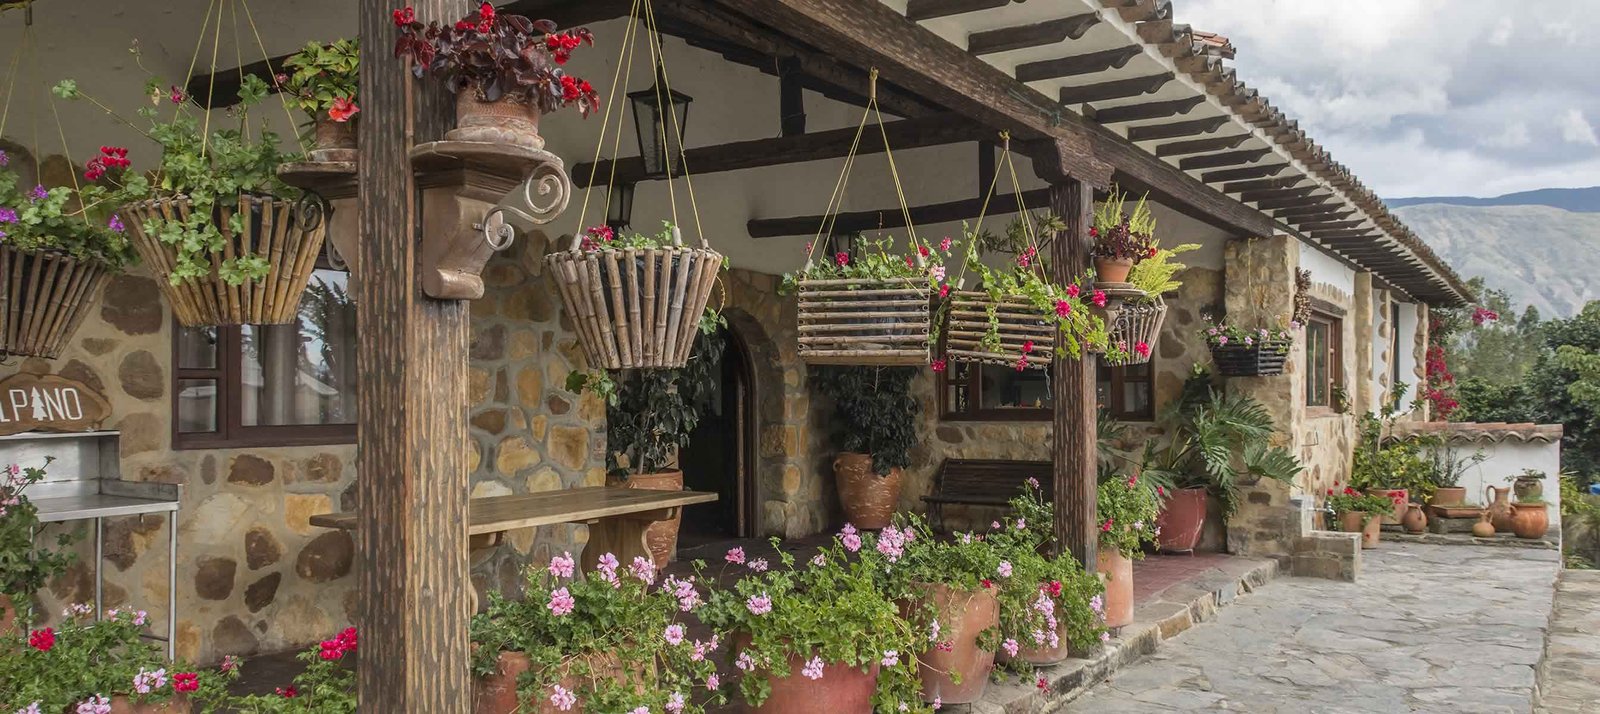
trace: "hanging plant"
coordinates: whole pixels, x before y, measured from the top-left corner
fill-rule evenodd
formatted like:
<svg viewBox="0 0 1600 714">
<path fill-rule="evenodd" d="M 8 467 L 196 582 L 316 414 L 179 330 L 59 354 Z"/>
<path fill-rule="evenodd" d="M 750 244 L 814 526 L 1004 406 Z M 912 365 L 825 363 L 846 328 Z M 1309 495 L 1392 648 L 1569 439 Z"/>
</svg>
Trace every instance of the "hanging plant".
<svg viewBox="0 0 1600 714">
<path fill-rule="evenodd" d="M 906 366 L 927 364 L 932 346 L 939 340 L 939 330 L 930 313 L 929 297 L 933 294 L 948 295 L 946 259 L 952 256 L 954 241 L 947 236 L 936 245 L 924 243 L 912 233 L 906 238 L 904 253 L 897 248 L 899 241 L 892 235 L 869 241 L 858 234 L 851 239 L 854 249 L 816 258 L 816 242 L 806 244 L 808 259 L 803 269 L 783 275 L 780 294 L 798 294 L 800 358 L 807 363 L 871 366 Z"/>
<path fill-rule="evenodd" d="M 1205 328 L 1203 333 L 1219 373 L 1224 376 L 1268 376 L 1282 374 L 1286 365 L 1289 351 L 1294 341 L 1292 331 L 1300 328 L 1299 323 L 1291 322 L 1288 330 L 1271 327 L 1242 327 L 1214 320 L 1210 315 L 1204 315 Z"/>
<path fill-rule="evenodd" d="M 413 60 L 412 71 L 418 79 L 428 74 L 443 81 L 453 94 L 468 94 L 482 103 L 504 101 L 534 107 L 546 114 L 573 105 L 583 116 L 599 108 L 599 96 L 590 83 L 567 73 L 562 67 L 580 45 L 594 45 L 594 36 L 586 27 L 558 33 L 556 24 L 548 20 L 534 20 L 518 15 L 501 15 L 486 1 L 476 11 L 451 24 L 418 22 L 411 6 L 393 12 L 393 20 L 400 30 L 394 54 Z"/>
<path fill-rule="evenodd" d="M 1112 283 L 1126 282 L 1131 269 L 1140 262 L 1155 255 L 1154 235 L 1156 222 L 1145 197 L 1141 197 L 1130 213 L 1126 211 L 1126 194 L 1114 189 L 1108 198 L 1097 207 L 1089 233 L 1093 241 L 1090 253 L 1095 265 L 1097 282 Z"/>
<path fill-rule="evenodd" d="M 285 71 L 274 76 L 275 84 L 294 106 L 309 117 L 311 129 L 302 140 L 313 160 L 330 161 L 354 161 L 356 144 L 355 119 L 360 110 L 358 102 L 359 72 L 359 39 L 342 39 L 330 44 L 310 42 L 299 52 L 284 61 Z"/>
<path fill-rule="evenodd" d="M 1125 366 L 1150 362 L 1161 335 L 1168 309 L 1163 296 L 1181 287 L 1182 283 L 1174 277 L 1187 266 L 1172 259 L 1175 255 L 1200 249 L 1199 244 L 1185 244 L 1169 249 L 1160 248 L 1158 243 L 1152 240 L 1150 257 L 1136 263 L 1127 278 L 1131 289 L 1114 290 L 1111 302 L 1099 310 L 1106 324 L 1108 350 L 1101 357 L 1110 366 Z"/>
</svg>

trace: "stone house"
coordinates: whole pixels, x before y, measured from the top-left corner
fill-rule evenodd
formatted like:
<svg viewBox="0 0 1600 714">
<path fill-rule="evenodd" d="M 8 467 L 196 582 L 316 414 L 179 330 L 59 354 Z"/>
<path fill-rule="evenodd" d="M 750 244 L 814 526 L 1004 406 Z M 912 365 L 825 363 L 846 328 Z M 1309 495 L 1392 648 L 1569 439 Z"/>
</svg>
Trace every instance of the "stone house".
<svg viewBox="0 0 1600 714">
<path fill-rule="evenodd" d="M 1087 128 L 1111 180 L 1153 201 L 1163 244 L 1197 243 L 1150 366 L 1097 371 L 1100 402 L 1120 419 L 1146 431 L 1194 365 L 1207 363 L 1201 315 L 1280 325 L 1292 311 L 1299 271 L 1310 271 L 1316 340 L 1300 337 L 1285 375 L 1227 381 L 1266 404 L 1307 470 L 1295 485 L 1259 484 L 1213 545 L 1237 552 L 1285 555 L 1310 528 L 1310 495 L 1348 474 L 1356 414 L 1376 409 L 1394 385 L 1422 383 L 1428 309 L 1470 300 L 1460 279 L 1344 168 L 1222 64 L 1234 51 L 1226 40 L 1173 24 L 1171 4 L 1112 0 L 1031 3 L 874 0 L 840 11 L 842 0 L 698 0 L 661 7 L 674 88 L 694 98 L 685 134 L 704 232 L 734 267 L 722 284 L 731 340 L 723 399 L 684 456 L 692 487 L 719 492 L 727 507 L 688 512 L 684 532 L 700 539 L 815 534 L 840 525 L 827 441 L 828 405 L 813 397 L 797 352 L 795 302 L 778 294 L 779 275 L 800 268 L 812 231 L 788 235 L 773 226 L 821 213 L 844 156 L 823 148 L 763 161 L 759 143 L 855 128 L 869 65 L 882 66 L 882 105 L 894 122 L 950 116 L 959 130 L 913 140 L 895 156 L 924 236 L 957 235 L 975 215 L 1002 122 L 940 85 L 909 67 L 913 56 L 951 57 L 951 74 L 983 77 L 995 94 L 1030 92 Z M 122 477 L 185 485 L 179 520 L 179 654 L 202 659 L 292 648 L 357 619 L 356 548 L 348 533 L 312 527 L 309 516 L 356 506 L 356 394 L 363 378 L 348 273 L 328 267 L 313 278 L 318 309 L 289 327 L 179 329 L 146 270 L 115 278 L 59 360 L 12 359 L 0 372 L 56 373 L 85 383 L 108 396 L 120 439 Z M 541 257 L 608 212 L 606 186 L 582 194 L 585 168 L 601 135 L 601 120 L 562 113 L 544 120 L 548 149 L 567 159 L 580 193 L 559 222 L 522 235 L 483 270 L 486 295 L 471 305 L 469 462 L 473 497 L 603 484 L 606 415 L 599 399 L 566 391 L 566 375 L 586 365 Z M 922 435 L 900 506 L 917 509 L 946 458 L 1052 459 L 1052 407 L 1041 377 L 986 366 L 917 377 Z M 164 15 L 149 15 L 112 0 L 41 5 L 32 11 L 43 63 L 108 103 L 134 106 L 144 77 L 122 54 L 129 38 L 141 41 L 145 68 L 183 80 L 202 3 L 179 1 Z M 167 594 L 160 518 L 128 518 L 107 523 L 107 603 L 164 603 Z M 65 186 L 75 158 L 102 144 L 126 145 L 139 168 L 153 163 L 155 147 L 96 111 L 63 115 L 68 150 L 16 134 L 0 137 L 15 167 L 39 162 L 40 183 Z M 599 44 L 574 58 L 570 71 L 596 80 L 613 77 L 625 3 L 525 0 L 504 8 L 591 26 Z M 358 32 L 354 4 L 285 0 L 260 29 L 271 56 Z M 471 570 L 478 589 L 514 587 L 524 562 L 583 546 L 582 526 L 552 526 L 518 533 Z M 863 155 L 842 210 L 871 228 L 897 204 L 883 162 Z M 645 230 L 675 214 L 665 181 L 639 179 L 628 222 Z M 53 612 L 92 593 L 90 569 L 83 560 L 41 597 Z M 1038 152 L 1019 152 L 1023 196 L 1039 197 L 1053 184 Z M 870 55 L 859 33 L 888 32 L 909 44 L 895 57 Z M 25 30 L 19 13 L 0 14 L 0 38 L 7 47 Z M 289 134 L 288 120 L 269 105 L 266 119 Z M 14 112 L 40 111 L 39 99 L 18 98 Z M 854 18 L 848 29 L 825 20 L 833 9 Z M 848 50 L 836 57 L 818 48 L 831 38 Z"/>
</svg>

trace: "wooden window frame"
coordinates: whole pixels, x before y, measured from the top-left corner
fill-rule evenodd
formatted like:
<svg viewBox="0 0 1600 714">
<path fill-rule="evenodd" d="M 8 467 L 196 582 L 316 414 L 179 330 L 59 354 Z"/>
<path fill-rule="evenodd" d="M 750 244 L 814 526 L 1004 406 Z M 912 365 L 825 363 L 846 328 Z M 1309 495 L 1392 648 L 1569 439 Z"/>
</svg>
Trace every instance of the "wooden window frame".
<svg viewBox="0 0 1600 714">
<path fill-rule="evenodd" d="M 948 371 L 939 374 L 937 382 L 940 416 L 942 421 L 1007 422 L 1049 422 L 1053 417 L 1053 410 L 1046 408 L 1022 408 L 986 409 L 978 407 L 963 411 L 953 411 L 950 396 L 950 377 Z M 1148 381 L 1151 386 L 1151 402 L 1147 411 L 1142 414 L 1133 414 L 1124 410 L 1116 409 L 1108 411 L 1113 417 L 1126 421 L 1152 421 L 1154 417 L 1154 380 L 1155 370 L 1153 366 L 1149 370 L 1149 376 L 1139 378 L 1134 381 Z M 967 384 L 967 404 L 972 405 L 982 405 L 982 381 L 979 376 L 984 365 L 972 364 Z M 1120 402 L 1121 389 L 1127 382 L 1125 370 L 1107 367 L 1111 373 L 1111 395 L 1113 402 Z"/>
<path fill-rule="evenodd" d="M 1104 369 L 1109 372 L 1108 404 L 1099 405 L 1110 416 L 1121 421 L 1136 422 L 1152 422 L 1155 418 L 1155 370 L 1153 360 L 1148 366 L 1146 374 L 1130 380 L 1126 368 L 1113 367 L 1101 364 L 1097 364 L 1096 385 L 1100 382 L 1098 370 Z M 1146 409 L 1137 413 L 1127 409 L 1122 404 L 1125 386 L 1130 382 L 1148 384 L 1150 391 L 1150 400 Z"/>
<path fill-rule="evenodd" d="M 1336 400 L 1335 391 L 1345 386 L 1344 365 L 1340 358 L 1343 352 L 1343 320 L 1342 316 L 1314 309 L 1306 325 L 1306 386 L 1303 398 L 1307 409 L 1313 414 L 1330 414 L 1335 412 Z M 1328 336 L 1328 368 L 1326 380 L 1324 384 L 1327 400 L 1327 404 L 1317 404 L 1312 402 L 1312 381 L 1314 374 L 1310 352 L 1311 341 L 1309 332 L 1312 324 L 1321 324 L 1327 326 Z"/>
</svg>

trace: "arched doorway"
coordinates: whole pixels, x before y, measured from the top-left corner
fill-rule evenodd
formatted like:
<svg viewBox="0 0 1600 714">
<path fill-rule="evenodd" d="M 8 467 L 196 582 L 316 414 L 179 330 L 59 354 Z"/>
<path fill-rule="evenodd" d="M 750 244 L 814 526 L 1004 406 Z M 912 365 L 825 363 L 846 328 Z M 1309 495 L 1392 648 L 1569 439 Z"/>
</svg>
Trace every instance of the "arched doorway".
<svg viewBox="0 0 1600 714">
<path fill-rule="evenodd" d="M 721 375 L 720 387 L 679 456 L 686 489 L 717 493 L 719 498 L 716 502 L 686 507 L 680 529 L 680 549 L 715 541 L 754 536 L 756 531 L 754 520 L 756 450 L 756 408 L 753 365 L 749 346 L 737 331 L 722 327 L 718 335 L 726 344 L 718 369 Z"/>
</svg>

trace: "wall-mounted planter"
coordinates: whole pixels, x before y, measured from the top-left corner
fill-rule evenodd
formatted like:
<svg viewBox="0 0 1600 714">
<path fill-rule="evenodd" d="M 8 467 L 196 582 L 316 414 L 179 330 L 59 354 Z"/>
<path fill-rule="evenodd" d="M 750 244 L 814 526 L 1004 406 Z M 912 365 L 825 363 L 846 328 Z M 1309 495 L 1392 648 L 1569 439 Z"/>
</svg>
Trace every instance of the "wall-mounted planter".
<svg viewBox="0 0 1600 714">
<path fill-rule="evenodd" d="M 1106 293 L 1107 303 L 1104 308 L 1093 308 L 1105 323 L 1109 345 L 1116 347 L 1117 357 L 1108 352 L 1100 355 L 1101 360 L 1110 366 L 1124 366 L 1148 363 L 1155 352 L 1168 309 L 1162 297 L 1158 295 L 1152 299 L 1143 291 L 1127 283 L 1114 283 L 1096 282 L 1093 289 Z M 1142 350 L 1138 348 L 1141 343 L 1146 347 Z"/>
<path fill-rule="evenodd" d="M 425 294 L 438 299 L 480 299 L 485 292 L 480 273 L 494 252 L 508 247 L 516 231 L 504 221 L 506 212 L 534 225 L 547 224 L 567 208 L 572 186 L 559 156 L 531 146 L 492 142 L 447 140 L 416 145 L 409 153 L 419 189 L 423 191 L 422 281 Z"/>
<path fill-rule="evenodd" d="M 76 260 L 66 254 L 48 251 L 34 252 L 19 251 L 8 245 L 0 245 L 0 354 L 39 357 L 54 359 L 58 356 L 87 313 L 108 274 L 99 263 Z"/>
<path fill-rule="evenodd" d="M 1211 348 L 1212 358 L 1220 375 L 1230 377 L 1245 377 L 1281 375 L 1285 370 L 1291 343 L 1286 340 L 1262 340 L 1251 346 L 1231 345 Z"/>
</svg>

